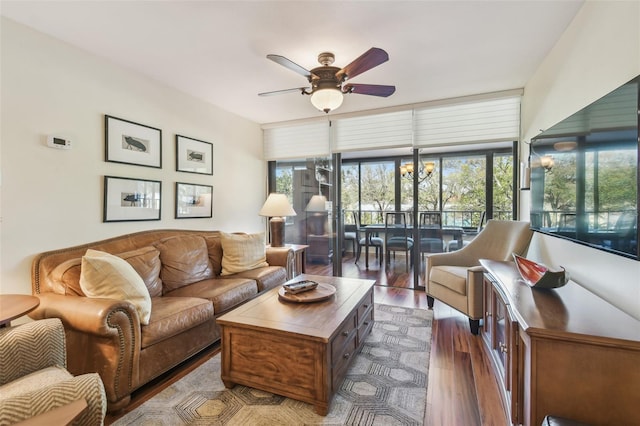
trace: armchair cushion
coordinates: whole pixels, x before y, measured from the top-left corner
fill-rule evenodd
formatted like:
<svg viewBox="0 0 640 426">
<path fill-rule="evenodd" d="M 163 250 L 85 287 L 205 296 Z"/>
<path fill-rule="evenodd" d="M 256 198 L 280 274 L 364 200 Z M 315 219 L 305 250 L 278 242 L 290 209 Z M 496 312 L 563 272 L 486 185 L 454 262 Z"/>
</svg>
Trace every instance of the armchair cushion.
<svg viewBox="0 0 640 426">
<path fill-rule="evenodd" d="M 88 297 L 113 299 L 130 301 L 136 308 L 141 324 L 148 325 L 151 312 L 151 297 L 143 279 L 129 263 L 120 257 L 96 250 L 88 249 L 86 253 L 82 258 L 82 265 L 80 279 L 80 285 L 83 291 Z"/>
<path fill-rule="evenodd" d="M 266 259 L 266 252 L 265 237 L 264 233 L 248 234 L 237 234 L 221 233 L 221 242 L 223 251 L 222 266 L 222 276 L 229 275 L 254 269 L 268 266 Z"/>
<path fill-rule="evenodd" d="M 73 423 L 79 425 L 103 425 L 107 404 L 103 384 L 97 372 L 73 377 L 70 374 L 68 378 L 45 385 L 46 382 L 40 382 L 40 386 L 36 386 L 19 394 L 9 396 L 0 390 L 0 424 L 11 424 L 23 421 L 56 408 L 69 404 L 79 399 L 86 399 L 87 407 Z"/>
<path fill-rule="evenodd" d="M 467 275 L 468 269 L 467 267 L 453 266 L 438 266 L 432 268 L 430 279 L 433 282 L 446 287 L 462 295 L 467 295 Z"/>
<path fill-rule="evenodd" d="M 87 407 L 74 424 L 91 425 L 102 425 L 107 408 L 106 395 L 102 380 L 98 374 L 92 373 L 73 377 L 66 369 L 66 341 L 61 320 L 52 318 L 28 323 L 18 326 L 0 329 L 0 415 L 0 425 L 17 423 L 80 399 L 87 400 Z"/>
</svg>

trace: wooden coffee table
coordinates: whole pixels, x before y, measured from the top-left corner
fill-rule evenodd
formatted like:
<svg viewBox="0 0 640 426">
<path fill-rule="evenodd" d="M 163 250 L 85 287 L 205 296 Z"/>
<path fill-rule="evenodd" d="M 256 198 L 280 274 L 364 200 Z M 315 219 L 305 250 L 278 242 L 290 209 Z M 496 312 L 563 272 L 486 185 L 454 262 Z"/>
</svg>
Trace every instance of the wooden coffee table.
<svg viewBox="0 0 640 426">
<path fill-rule="evenodd" d="M 340 385 L 351 361 L 360 349 L 374 322 L 373 297 L 374 280 L 367 280 L 309 275 L 304 274 L 291 281 L 307 279 L 334 286 L 337 292 L 329 299 L 311 303 L 297 303 L 282 300 L 278 294 L 279 286 L 216 319 L 222 330 L 222 367 L 221 378 L 227 388 L 240 384 L 313 404 L 317 413 L 321 415 L 327 415 L 332 397 Z"/>
</svg>

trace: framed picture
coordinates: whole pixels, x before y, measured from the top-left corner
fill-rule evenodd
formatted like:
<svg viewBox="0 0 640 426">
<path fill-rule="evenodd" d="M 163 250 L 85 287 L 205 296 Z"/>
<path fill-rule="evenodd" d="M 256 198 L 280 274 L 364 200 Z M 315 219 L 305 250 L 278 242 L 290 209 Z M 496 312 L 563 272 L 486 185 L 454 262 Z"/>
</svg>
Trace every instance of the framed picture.
<svg viewBox="0 0 640 426">
<path fill-rule="evenodd" d="M 198 140 L 179 135 L 176 135 L 176 170 L 184 172 L 213 175 L 213 144 L 208 142 Z"/>
<path fill-rule="evenodd" d="M 213 187 L 209 185 L 201 185 L 176 182 L 176 204 L 175 219 L 190 218 L 212 218 L 212 199 Z"/>
<path fill-rule="evenodd" d="M 162 167 L 162 130 L 118 118 L 107 115 L 105 115 L 105 160 L 109 162 L 113 162 L 160 168 Z"/>
<path fill-rule="evenodd" d="M 103 222 L 142 221 L 161 220 L 161 182 L 157 181 L 140 179 L 109 176 L 104 176 L 104 199 Z"/>
</svg>

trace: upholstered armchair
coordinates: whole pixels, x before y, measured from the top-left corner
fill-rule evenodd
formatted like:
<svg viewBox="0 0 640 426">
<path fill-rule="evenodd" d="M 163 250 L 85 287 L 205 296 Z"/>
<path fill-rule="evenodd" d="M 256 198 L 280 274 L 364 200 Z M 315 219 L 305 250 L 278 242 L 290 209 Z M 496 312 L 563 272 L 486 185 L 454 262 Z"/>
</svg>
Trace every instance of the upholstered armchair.
<svg viewBox="0 0 640 426">
<path fill-rule="evenodd" d="M 87 406 L 74 421 L 74 425 L 103 425 L 107 405 L 106 396 L 102 382 L 97 372 L 73 377 L 66 369 L 66 347 L 64 329 L 61 321 L 56 318 L 36 321 L 13 327 L 0 328 L 0 425 L 7 425 L 26 420 L 82 399 L 86 401 Z M 41 417 L 43 424 L 48 424 L 47 420 Z"/>
<path fill-rule="evenodd" d="M 453 252 L 432 254 L 427 257 L 426 274 L 426 289 L 429 308 L 433 307 L 435 298 L 468 316 L 472 334 L 478 334 L 479 322 L 483 315 L 483 270 L 478 259 L 511 260 L 512 253 L 524 255 L 528 247 L 532 234 L 529 222 L 489 220 L 483 230 L 471 241 L 461 249 Z"/>
</svg>

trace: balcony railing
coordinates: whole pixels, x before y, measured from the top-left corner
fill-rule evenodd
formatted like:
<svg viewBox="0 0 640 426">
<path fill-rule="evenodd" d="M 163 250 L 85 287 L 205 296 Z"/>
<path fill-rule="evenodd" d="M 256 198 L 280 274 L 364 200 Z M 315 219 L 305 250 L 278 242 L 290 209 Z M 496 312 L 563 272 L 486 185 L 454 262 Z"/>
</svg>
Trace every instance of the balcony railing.
<svg viewBox="0 0 640 426">
<path fill-rule="evenodd" d="M 467 229 L 478 229 L 483 212 L 478 210 L 447 210 L 442 212 L 442 225 L 448 227 L 459 227 Z M 360 222 L 362 226 L 373 224 L 379 224 L 384 223 L 384 211 L 374 210 L 361 210 Z M 512 211 L 499 211 L 494 213 L 494 218 L 502 220 L 512 220 Z M 345 210 L 344 221 L 346 225 L 355 225 L 352 212 L 357 214 L 358 210 Z"/>
</svg>

